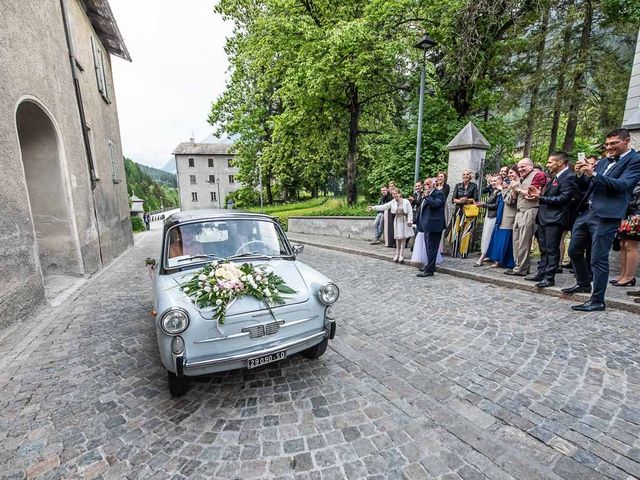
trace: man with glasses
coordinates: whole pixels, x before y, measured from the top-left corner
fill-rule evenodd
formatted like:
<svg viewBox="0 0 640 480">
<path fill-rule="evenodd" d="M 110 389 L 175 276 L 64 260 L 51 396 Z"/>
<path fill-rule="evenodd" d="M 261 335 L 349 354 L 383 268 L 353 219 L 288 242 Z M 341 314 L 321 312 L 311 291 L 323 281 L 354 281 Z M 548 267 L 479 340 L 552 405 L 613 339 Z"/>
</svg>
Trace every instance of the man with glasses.
<svg viewBox="0 0 640 480">
<path fill-rule="evenodd" d="M 583 160 L 578 161 L 575 166 L 578 188 L 586 193 L 577 209 L 581 212 L 574 223 L 569 248 L 569 255 L 572 261 L 577 281 L 577 285 L 561 290 L 565 293 L 591 292 L 591 298 L 583 304 L 571 306 L 573 310 L 588 312 L 605 310 L 604 298 L 609 276 L 609 254 L 618 226 L 625 215 L 633 189 L 640 180 L 640 154 L 630 147 L 630 135 L 627 129 L 617 129 L 608 134 L 605 141 L 606 157 L 600 160 L 594 166 Z M 593 279 L 593 290 L 590 285 L 590 274 L 585 251 L 591 246 L 591 267 Z"/>
</svg>

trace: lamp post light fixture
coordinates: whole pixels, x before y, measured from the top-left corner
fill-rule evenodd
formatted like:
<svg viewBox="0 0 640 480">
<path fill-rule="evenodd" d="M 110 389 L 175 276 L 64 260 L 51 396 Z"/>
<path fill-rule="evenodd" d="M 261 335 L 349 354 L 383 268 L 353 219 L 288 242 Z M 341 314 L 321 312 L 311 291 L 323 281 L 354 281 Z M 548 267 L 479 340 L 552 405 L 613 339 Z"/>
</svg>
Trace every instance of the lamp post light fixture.
<svg viewBox="0 0 640 480">
<path fill-rule="evenodd" d="M 415 162 L 414 183 L 418 181 L 420 176 L 421 142 L 422 144 L 422 126 L 423 120 L 424 98 L 425 78 L 426 62 L 426 50 L 436 45 L 436 42 L 430 38 L 426 33 L 414 46 L 423 50 L 423 58 L 420 82 L 419 103 L 417 134 L 416 157 Z"/>
</svg>

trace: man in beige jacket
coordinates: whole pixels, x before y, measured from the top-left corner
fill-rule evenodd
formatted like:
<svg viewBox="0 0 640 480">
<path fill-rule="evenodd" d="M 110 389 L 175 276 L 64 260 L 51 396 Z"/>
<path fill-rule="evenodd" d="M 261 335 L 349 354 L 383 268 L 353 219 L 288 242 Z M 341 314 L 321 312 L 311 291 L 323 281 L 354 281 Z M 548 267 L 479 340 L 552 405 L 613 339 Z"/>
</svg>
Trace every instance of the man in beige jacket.
<svg viewBox="0 0 640 480">
<path fill-rule="evenodd" d="M 528 158 L 524 158 L 517 163 L 518 171 L 520 175 L 520 183 L 513 188 L 513 192 L 517 195 L 516 207 L 517 211 L 513 229 L 513 251 L 515 264 L 514 268 L 504 271 L 506 275 L 525 276 L 529 273 L 531 247 L 534 236 L 538 206 L 538 200 L 529 196 L 528 191 L 529 187 L 533 186 L 540 190 L 547 184 L 547 178 L 544 172 L 538 170 L 534 170 L 533 162 Z"/>
</svg>

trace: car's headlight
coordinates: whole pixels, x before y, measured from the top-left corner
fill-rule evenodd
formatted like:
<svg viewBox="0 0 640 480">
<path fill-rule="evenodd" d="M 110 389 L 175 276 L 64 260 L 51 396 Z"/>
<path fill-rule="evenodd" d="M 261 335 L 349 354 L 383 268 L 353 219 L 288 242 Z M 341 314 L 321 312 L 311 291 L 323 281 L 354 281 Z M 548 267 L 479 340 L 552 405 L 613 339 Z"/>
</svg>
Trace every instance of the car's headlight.
<svg viewBox="0 0 640 480">
<path fill-rule="evenodd" d="M 332 283 L 328 283 L 321 287 L 319 293 L 319 299 L 323 304 L 328 305 L 332 304 L 336 302 L 339 296 L 339 290 L 337 286 Z"/>
<path fill-rule="evenodd" d="M 172 308 L 163 314 L 160 323 L 161 327 L 164 332 L 170 335 L 177 335 L 185 331 L 189 325 L 189 317 L 185 310 L 178 308 Z"/>
</svg>

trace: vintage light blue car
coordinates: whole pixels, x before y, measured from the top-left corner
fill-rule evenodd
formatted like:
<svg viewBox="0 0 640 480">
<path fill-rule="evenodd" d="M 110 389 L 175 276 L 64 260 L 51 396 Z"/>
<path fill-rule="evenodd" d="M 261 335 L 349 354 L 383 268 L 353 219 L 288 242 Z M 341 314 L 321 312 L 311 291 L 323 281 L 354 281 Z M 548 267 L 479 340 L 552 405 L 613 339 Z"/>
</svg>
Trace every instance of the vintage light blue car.
<svg viewBox="0 0 640 480">
<path fill-rule="evenodd" d="M 189 377 L 240 368 L 252 368 L 283 359 L 299 352 L 310 358 L 320 357 L 325 351 L 329 340 L 334 338 L 336 327 L 332 306 L 339 297 L 339 288 L 325 276 L 296 259 L 303 246 L 291 246 L 278 223 L 271 217 L 259 214 L 231 212 L 227 210 L 197 210 L 175 214 L 165 220 L 160 261 L 149 261 L 153 273 L 154 291 L 154 315 L 161 360 L 168 373 L 169 390 L 172 395 L 178 396 L 186 393 Z M 212 261 L 230 261 L 238 264 L 249 263 L 277 274 L 294 292 L 283 296 L 284 303 L 270 306 L 251 296 L 244 296 L 231 301 L 227 308 L 224 323 L 220 325 L 211 309 L 198 308 L 180 286 L 190 279 L 196 271 Z"/>
</svg>

